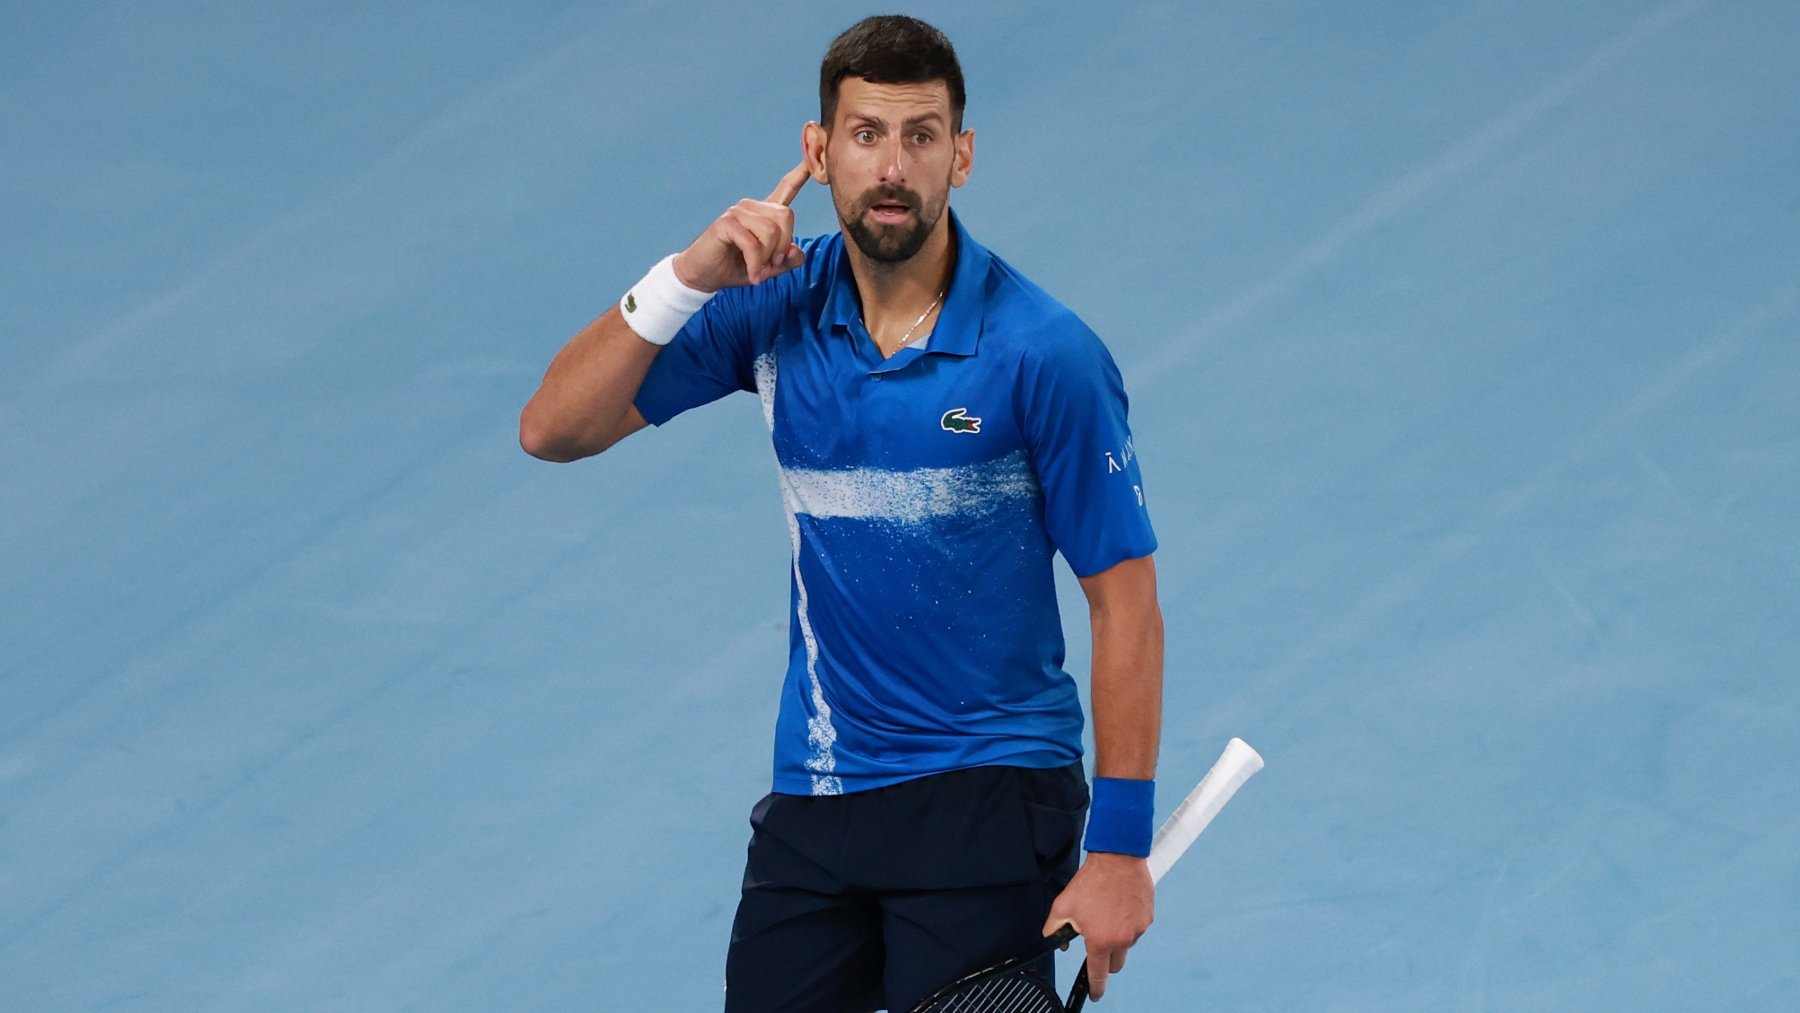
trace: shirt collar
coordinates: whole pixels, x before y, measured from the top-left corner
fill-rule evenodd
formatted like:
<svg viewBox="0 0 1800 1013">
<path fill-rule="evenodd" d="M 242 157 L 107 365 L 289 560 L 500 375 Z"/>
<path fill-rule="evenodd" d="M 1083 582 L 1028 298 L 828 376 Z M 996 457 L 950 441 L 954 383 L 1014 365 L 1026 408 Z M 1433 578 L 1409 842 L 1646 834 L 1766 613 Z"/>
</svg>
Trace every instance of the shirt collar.
<svg viewBox="0 0 1800 1013">
<path fill-rule="evenodd" d="M 972 239 L 953 210 L 948 210 L 956 252 L 956 263 L 949 288 L 924 354 L 940 353 L 967 356 L 975 354 L 984 322 L 986 281 L 992 254 Z M 838 253 L 819 320 L 820 331 L 827 332 L 840 325 L 848 329 L 860 318 L 860 302 L 847 248 L 850 239 L 840 234 Z"/>
</svg>

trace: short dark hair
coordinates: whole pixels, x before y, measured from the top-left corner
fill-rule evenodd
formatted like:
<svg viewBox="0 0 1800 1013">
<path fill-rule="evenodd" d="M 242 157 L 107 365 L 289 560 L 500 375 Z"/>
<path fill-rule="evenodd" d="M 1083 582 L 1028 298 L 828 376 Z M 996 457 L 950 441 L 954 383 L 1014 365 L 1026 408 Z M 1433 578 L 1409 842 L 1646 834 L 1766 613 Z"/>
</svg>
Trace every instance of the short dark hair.
<svg viewBox="0 0 1800 1013">
<path fill-rule="evenodd" d="M 941 80 L 946 83 L 951 99 L 953 129 L 960 133 L 966 98 L 962 71 L 951 43 L 941 31 L 919 19 L 898 15 L 868 17 L 843 32 L 830 44 L 820 68 L 820 104 L 822 125 L 829 129 L 834 121 L 840 82 L 849 76 L 880 84 L 915 84 Z"/>
</svg>

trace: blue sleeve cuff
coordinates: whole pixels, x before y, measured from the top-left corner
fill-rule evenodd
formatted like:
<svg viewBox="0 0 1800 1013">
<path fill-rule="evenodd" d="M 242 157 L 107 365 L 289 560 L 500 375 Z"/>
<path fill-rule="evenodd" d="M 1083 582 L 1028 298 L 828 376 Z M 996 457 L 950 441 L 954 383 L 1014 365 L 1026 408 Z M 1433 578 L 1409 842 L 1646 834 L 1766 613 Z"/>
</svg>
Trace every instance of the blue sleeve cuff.
<svg viewBox="0 0 1800 1013">
<path fill-rule="evenodd" d="M 1090 852 L 1106 852 L 1145 857 L 1149 854 L 1153 837 L 1154 801 L 1155 781 L 1147 780 L 1096 777 L 1093 784 L 1092 799 L 1084 848 Z"/>
</svg>

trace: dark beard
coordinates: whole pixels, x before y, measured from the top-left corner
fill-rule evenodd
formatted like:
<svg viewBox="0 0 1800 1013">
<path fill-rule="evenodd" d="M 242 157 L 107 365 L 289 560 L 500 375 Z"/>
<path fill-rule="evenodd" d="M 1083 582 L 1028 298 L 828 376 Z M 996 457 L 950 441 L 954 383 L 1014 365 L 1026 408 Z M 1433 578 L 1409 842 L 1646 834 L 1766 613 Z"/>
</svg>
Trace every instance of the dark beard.
<svg viewBox="0 0 1800 1013">
<path fill-rule="evenodd" d="M 867 195 L 861 200 L 855 214 L 846 217 L 845 229 L 864 255 L 872 261 L 887 264 L 901 263 L 915 256 L 927 241 L 941 213 L 941 208 L 933 209 L 934 213 L 927 215 L 918 196 L 907 189 L 879 190 Z M 876 203 L 901 201 L 913 210 L 915 222 L 911 227 L 874 225 L 866 220 L 865 213 Z"/>
</svg>

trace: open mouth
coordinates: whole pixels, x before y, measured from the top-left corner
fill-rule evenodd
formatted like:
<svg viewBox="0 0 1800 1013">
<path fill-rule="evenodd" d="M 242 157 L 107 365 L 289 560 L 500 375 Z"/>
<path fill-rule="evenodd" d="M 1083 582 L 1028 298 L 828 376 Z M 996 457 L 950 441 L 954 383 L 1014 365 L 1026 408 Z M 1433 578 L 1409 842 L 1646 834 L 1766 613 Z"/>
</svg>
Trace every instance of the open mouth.
<svg viewBox="0 0 1800 1013">
<path fill-rule="evenodd" d="M 913 210 L 907 203 L 896 201 L 882 201 L 871 205 L 869 210 L 871 215 L 878 223 L 887 224 L 895 224 L 903 222 L 913 215 Z"/>
</svg>

